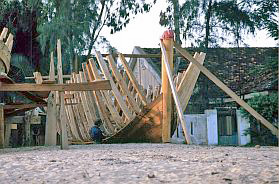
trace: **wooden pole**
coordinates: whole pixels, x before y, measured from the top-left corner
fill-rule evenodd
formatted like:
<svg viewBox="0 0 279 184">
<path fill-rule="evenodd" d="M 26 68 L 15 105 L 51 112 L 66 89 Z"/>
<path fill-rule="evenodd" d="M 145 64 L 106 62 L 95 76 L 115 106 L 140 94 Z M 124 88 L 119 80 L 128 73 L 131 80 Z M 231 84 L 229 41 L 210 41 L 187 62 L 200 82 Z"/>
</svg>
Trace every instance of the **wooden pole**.
<svg viewBox="0 0 279 184">
<path fill-rule="evenodd" d="M 10 140 L 11 134 L 11 128 L 12 124 L 10 124 L 6 123 L 5 126 L 5 147 L 9 147 Z"/>
<path fill-rule="evenodd" d="M 181 106 L 180 99 L 179 101 L 178 95 L 176 90 L 176 86 L 174 85 L 173 78 L 170 67 L 167 56 L 167 53 L 162 40 L 161 40 L 160 44 L 164 60 L 163 64 L 165 65 L 166 70 L 171 88 L 175 103 L 176 103 L 177 110 L 180 120 L 185 137 L 186 143 L 189 144 L 191 143 L 190 137 L 187 132 L 186 125 L 186 123 Z"/>
<path fill-rule="evenodd" d="M 48 97 L 47 102 L 47 115 L 45 135 L 45 145 L 48 146 L 54 146 L 56 145 L 57 135 L 57 129 L 56 124 L 57 126 L 56 115 L 56 93 L 55 91 L 51 91 Z M 55 72 L 54 59 L 53 52 L 51 52 L 50 66 L 49 75 L 49 80 L 54 81 L 55 81 Z"/>
<path fill-rule="evenodd" d="M 65 105 L 64 96 L 64 92 L 59 92 L 60 102 L 60 106 L 58 112 L 60 115 L 58 121 L 60 125 L 61 129 L 61 136 L 60 134 L 61 140 L 61 149 L 68 149 L 69 147 L 67 132 L 66 127 L 66 120 Z M 62 58 L 61 43 L 60 39 L 58 39 L 57 44 L 57 56 L 58 60 L 57 64 L 58 78 L 58 82 L 59 84 L 63 84 L 63 79 L 62 62 Z"/>
<path fill-rule="evenodd" d="M 4 131 L 4 109 L 2 104 L 0 104 L 0 150 L 2 147 L 3 149 L 5 144 Z"/>
<path fill-rule="evenodd" d="M 162 102 L 162 107 L 163 113 L 162 111 L 163 116 L 162 125 L 162 143 L 166 143 L 170 142 L 171 126 L 172 106 L 173 105 L 172 101 L 172 97 L 170 84 L 168 80 L 168 77 L 165 65 L 165 60 L 162 56 Z M 173 39 L 174 35 L 172 31 L 168 30 L 169 31 L 165 31 L 162 37 L 163 41 L 163 44 L 166 49 L 166 54 L 170 67 L 170 71 L 173 72 Z"/>
</svg>

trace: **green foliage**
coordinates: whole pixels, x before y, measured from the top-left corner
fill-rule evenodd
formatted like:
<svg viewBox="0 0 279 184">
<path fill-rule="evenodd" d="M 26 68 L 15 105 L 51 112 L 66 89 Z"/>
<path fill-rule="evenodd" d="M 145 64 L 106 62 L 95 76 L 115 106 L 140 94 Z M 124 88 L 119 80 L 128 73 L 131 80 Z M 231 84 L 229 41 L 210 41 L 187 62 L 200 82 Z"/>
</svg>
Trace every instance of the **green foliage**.
<svg viewBox="0 0 279 184">
<path fill-rule="evenodd" d="M 256 96 L 248 100 L 248 104 L 253 108 L 276 127 L 278 126 L 278 94 L 276 93 L 271 93 L 273 94 L 266 95 L 262 95 Z M 276 145 L 277 140 L 275 136 L 264 126 L 259 123 L 252 115 L 242 108 L 241 107 L 241 111 L 244 117 L 248 119 L 250 123 L 250 127 L 247 131 L 247 134 L 250 134 L 252 138 L 252 143 L 256 144 L 265 145 Z"/>
<path fill-rule="evenodd" d="M 130 21 L 132 17 L 138 13 L 148 12 L 150 10 L 152 3 L 145 3 L 145 1 L 135 0 L 126 1 L 126 0 L 82 0 L 49 0 L 44 2 L 42 8 L 43 15 L 40 20 L 39 33 L 40 31 L 40 42 L 44 52 L 49 52 L 55 49 L 56 41 L 59 37 L 62 41 L 63 55 L 63 59 L 71 63 L 66 63 L 69 72 L 72 71 L 72 61 L 76 54 L 80 54 L 87 52 L 88 57 L 90 55 L 92 50 L 97 43 L 101 43 L 107 39 L 103 38 L 99 39 L 99 35 L 105 25 L 110 28 L 112 34 L 123 29 Z"/>
</svg>

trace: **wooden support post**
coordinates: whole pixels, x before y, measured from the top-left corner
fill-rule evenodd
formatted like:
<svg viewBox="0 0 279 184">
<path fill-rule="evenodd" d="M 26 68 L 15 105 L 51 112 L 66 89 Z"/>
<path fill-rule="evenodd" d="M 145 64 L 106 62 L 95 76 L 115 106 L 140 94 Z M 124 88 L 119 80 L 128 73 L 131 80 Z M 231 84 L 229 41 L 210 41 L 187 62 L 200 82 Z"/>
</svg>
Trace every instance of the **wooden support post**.
<svg viewBox="0 0 279 184">
<path fill-rule="evenodd" d="M 3 149 L 5 144 L 4 129 L 4 109 L 2 104 L 0 104 L 0 150 L 2 147 Z"/>
<path fill-rule="evenodd" d="M 185 50 L 178 44 L 176 43 L 174 43 L 174 47 L 187 59 L 192 63 L 194 63 L 198 68 L 201 72 L 202 72 L 212 81 L 221 89 L 233 99 L 248 112 L 252 115 L 264 125 L 275 135 L 278 137 L 278 130 L 274 125 L 269 122 L 262 116 L 257 112 L 243 100 L 239 97 L 238 97 L 236 93 L 235 93 L 229 88 L 213 74 L 206 68 L 197 61 Z"/>
<path fill-rule="evenodd" d="M 176 86 L 175 86 L 173 81 L 172 78 L 173 78 L 172 74 L 168 60 L 167 56 L 167 52 L 164 45 L 163 41 L 161 39 L 161 48 L 164 60 L 163 65 L 164 63 L 165 67 L 168 78 L 171 88 L 174 100 L 176 104 L 177 110 L 180 120 L 182 126 L 186 141 L 186 143 L 190 144 L 191 142 L 190 137 L 187 132 L 186 125 L 186 123 L 181 106 L 180 99 L 179 101 L 178 95 L 176 90 Z"/>
<path fill-rule="evenodd" d="M 6 122 L 5 127 L 5 147 L 9 147 L 10 140 L 11 134 L 11 128 L 12 124 L 7 124 Z"/>
<path fill-rule="evenodd" d="M 168 77 L 165 64 L 165 60 L 162 56 L 162 94 L 163 92 L 162 103 L 163 117 L 162 124 L 162 143 L 166 143 L 170 142 L 171 126 L 172 106 L 173 105 L 172 101 L 172 97 L 170 84 L 168 80 Z M 162 38 L 163 40 L 164 47 L 166 48 L 166 53 L 167 57 L 170 67 L 171 72 L 173 72 L 173 32 L 171 31 L 165 31 Z"/>
<path fill-rule="evenodd" d="M 32 111 L 27 111 L 24 119 L 24 133 L 25 137 L 24 144 L 26 146 L 30 146 L 31 144 L 31 125 L 30 123 L 32 115 L 33 114 Z"/>
<path fill-rule="evenodd" d="M 60 106 L 59 111 L 60 117 L 58 122 L 60 123 L 61 131 L 61 149 L 68 149 L 69 147 L 66 125 L 66 121 L 65 106 L 64 96 L 64 92 L 59 92 L 60 102 Z M 57 56 L 58 60 L 57 64 L 58 78 L 58 82 L 59 84 L 63 84 L 63 78 L 62 63 L 62 59 L 61 42 L 59 38 L 57 41 Z"/>
<path fill-rule="evenodd" d="M 56 117 L 56 96 L 55 98 L 56 93 L 55 91 L 51 91 L 48 97 L 47 102 L 47 115 L 46 119 L 45 136 L 45 145 L 48 146 L 54 146 L 56 145 L 57 137 L 57 129 L 56 124 L 57 126 Z M 51 52 L 50 65 L 49 76 L 49 80 L 51 81 L 55 81 L 55 72 L 54 59 L 53 52 Z"/>
</svg>

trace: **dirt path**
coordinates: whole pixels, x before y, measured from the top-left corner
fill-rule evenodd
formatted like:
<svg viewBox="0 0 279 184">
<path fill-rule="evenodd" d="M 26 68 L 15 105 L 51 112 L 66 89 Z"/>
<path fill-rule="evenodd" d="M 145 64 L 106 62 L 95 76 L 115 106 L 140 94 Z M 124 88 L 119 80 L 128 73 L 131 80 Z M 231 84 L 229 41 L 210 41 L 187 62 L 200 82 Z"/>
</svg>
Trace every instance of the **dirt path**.
<svg viewBox="0 0 279 184">
<path fill-rule="evenodd" d="M 74 146 L 70 146 L 70 150 L 59 150 L 59 147 L 38 147 L 0 150 L 0 183 L 79 183 L 123 183 L 125 184 L 132 183 L 219 183 L 279 183 L 279 147 L 273 147 L 250 148 L 232 147 L 189 146 L 180 144 L 122 144 L 100 145 Z"/>
</svg>

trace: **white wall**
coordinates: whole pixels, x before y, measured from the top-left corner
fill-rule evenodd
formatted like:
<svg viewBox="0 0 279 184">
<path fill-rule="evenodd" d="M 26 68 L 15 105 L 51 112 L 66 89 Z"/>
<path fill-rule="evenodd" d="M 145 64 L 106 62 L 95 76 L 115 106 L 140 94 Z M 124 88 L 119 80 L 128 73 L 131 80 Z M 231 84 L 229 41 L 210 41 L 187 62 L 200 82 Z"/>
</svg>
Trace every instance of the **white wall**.
<svg viewBox="0 0 279 184">
<path fill-rule="evenodd" d="M 251 141 L 250 135 L 246 135 L 246 137 L 244 134 L 245 130 L 250 127 L 250 124 L 248 120 L 242 116 L 241 112 L 239 111 L 241 110 L 237 110 L 236 113 L 237 119 L 238 135 L 238 144 L 240 145 L 244 145 L 250 143 Z"/>
<path fill-rule="evenodd" d="M 213 110 L 206 110 L 205 112 L 207 119 L 207 131 L 208 141 L 208 145 L 217 145 L 218 143 L 218 132 L 217 115 L 217 110 L 215 109 Z"/>
</svg>

